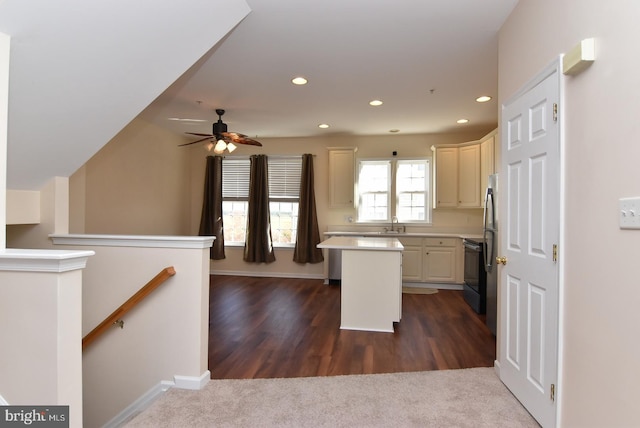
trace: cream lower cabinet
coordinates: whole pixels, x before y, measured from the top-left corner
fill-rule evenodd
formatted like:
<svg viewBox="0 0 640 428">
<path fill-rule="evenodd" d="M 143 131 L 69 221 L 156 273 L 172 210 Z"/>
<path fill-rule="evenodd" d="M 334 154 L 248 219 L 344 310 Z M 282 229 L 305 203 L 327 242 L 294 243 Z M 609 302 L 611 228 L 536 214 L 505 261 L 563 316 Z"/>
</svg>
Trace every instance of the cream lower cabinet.
<svg viewBox="0 0 640 428">
<path fill-rule="evenodd" d="M 399 239 L 404 246 L 403 255 L 403 264 L 402 275 L 403 281 L 410 282 L 451 283 L 462 283 L 463 279 L 462 249 L 461 238 L 419 238 L 407 237 Z"/>
<path fill-rule="evenodd" d="M 402 254 L 402 277 L 403 281 L 416 282 L 421 282 L 423 279 L 423 239 L 419 238 L 408 237 L 399 239 L 404 247 Z"/>
<path fill-rule="evenodd" d="M 430 241 L 424 246 L 424 282 L 456 282 L 458 276 L 456 271 L 457 265 L 457 250 L 454 243 L 455 239 L 449 238 L 436 240 L 427 237 L 426 241 Z"/>
</svg>

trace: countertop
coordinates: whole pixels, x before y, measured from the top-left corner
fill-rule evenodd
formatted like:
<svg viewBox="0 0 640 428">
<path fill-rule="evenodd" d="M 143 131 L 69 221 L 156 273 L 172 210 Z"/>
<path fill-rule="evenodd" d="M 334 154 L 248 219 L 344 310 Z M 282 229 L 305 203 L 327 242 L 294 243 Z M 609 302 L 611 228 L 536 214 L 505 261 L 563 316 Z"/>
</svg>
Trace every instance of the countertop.
<svg viewBox="0 0 640 428">
<path fill-rule="evenodd" d="M 350 250 L 367 250 L 390 251 L 402 251 L 404 248 L 398 239 L 394 237 L 382 237 L 378 235 L 374 236 L 333 236 L 317 245 L 318 248 Z"/>
<path fill-rule="evenodd" d="M 324 236 L 335 237 L 341 236 L 348 237 L 393 237 L 397 238 L 410 237 L 426 238 L 433 237 L 447 237 L 465 239 L 463 238 L 477 239 L 481 240 L 483 238 L 482 234 L 464 233 L 457 233 L 453 232 L 445 233 L 417 232 L 403 232 L 399 233 L 368 231 L 359 232 L 351 231 L 332 231 L 328 232 L 324 232 Z"/>
</svg>

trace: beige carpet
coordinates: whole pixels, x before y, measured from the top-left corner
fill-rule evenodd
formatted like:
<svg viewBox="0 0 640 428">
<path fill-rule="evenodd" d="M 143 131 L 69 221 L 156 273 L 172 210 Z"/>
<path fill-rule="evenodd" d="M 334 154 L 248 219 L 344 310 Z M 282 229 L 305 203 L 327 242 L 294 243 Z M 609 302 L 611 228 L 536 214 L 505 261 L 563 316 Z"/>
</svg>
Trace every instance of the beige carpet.
<svg viewBox="0 0 640 428">
<path fill-rule="evenodd" d="M 402 292 L 408 294 L 433 294 L 438 293 L 438 289 L 434 288 L 419 287 L 415 287 L 403 286 L 402 288 Z"/>
<path fill-rule="evenodd" d="M 475 368 L 471 369 L 402 373 L 280 379 L 230 380 L 213 380 L 201 391 L 171 389 L 125 426 L 130 427 L 392 427 L 536 427 L 539 426 L 499 380 L 493 368 Z"/>
</svg>

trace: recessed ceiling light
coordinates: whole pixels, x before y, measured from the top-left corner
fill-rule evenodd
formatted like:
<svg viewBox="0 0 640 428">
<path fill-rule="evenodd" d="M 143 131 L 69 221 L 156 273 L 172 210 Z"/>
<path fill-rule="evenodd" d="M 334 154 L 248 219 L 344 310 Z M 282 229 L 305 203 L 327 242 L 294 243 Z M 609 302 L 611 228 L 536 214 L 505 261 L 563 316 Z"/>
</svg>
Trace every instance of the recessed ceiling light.
<svg viewBox="0 0 640 428">
<path fill-rule="evenodd" d="M 379 106 L 383 104 L 384 103 L 380 100 L 373 100 L 368 103 L 372 106 Z"/>
<path fill-rule="evenodd" d="M 477 102 L 482 103 L 490 101 L 493 98 L 489 96 L 481 96 L 477 98 L 476 99 Z"/>
<path fill-rule="evenodd" d="M 319 124 L 318 127 L 324 129 L 329 128 L 330 126 L 330 125 L 323 123 L 321 124 Z"/>
<path fill-rule="evenodd" d="M 397 129 L 392 129 L 388 131 L 391 133 L 397 133 L 401 130 Z"/>
<path fill-rule="evenodd" d="M 469 122 L 469 120 L 467 119 L 461 119 L 457 120 L 457 123 L 460 124 L 465 124 Z"/>
<path fill-rule="evenodd" d="M 298 85 L 304 85 L 308 82 L 306 78 L 299 76 L 300 77 L 296 77 L 291 80 L 293 84 Z"/>
</svg>

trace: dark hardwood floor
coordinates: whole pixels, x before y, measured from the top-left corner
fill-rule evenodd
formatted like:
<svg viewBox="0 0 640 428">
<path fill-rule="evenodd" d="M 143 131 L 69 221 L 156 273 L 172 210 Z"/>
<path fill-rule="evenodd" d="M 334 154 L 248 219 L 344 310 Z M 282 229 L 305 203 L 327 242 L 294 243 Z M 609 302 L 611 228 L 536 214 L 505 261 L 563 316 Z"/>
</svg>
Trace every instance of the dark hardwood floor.
<svg viewBox="0 0 640 428">
<path fill-rule="evenodd" d="M 495 339 L 484 324 L 484 317 L 476 314 L 463 300 L 462 291 L 443 290 L 431 295 L 403 294 L 403 313 L 401 322 L 395 325 L 395 333 L 368 332 L 340 330 L 340 286 L 324 285 L 322 280 L 220 276 L 213 275 L 210 281 L 209 368 L 214 379 L 269 378 L 400 372 L 493 366 L 495 358 Z"/>
</svg>

